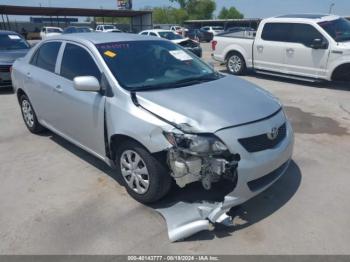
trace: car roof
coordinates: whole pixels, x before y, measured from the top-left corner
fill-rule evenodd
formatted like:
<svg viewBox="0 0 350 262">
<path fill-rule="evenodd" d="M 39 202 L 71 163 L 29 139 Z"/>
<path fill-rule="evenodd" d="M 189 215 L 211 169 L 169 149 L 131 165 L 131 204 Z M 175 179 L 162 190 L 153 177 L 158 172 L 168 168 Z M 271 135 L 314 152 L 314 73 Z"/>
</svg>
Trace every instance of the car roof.
<svg viewBox="0 0 350 262">
<path fill-rule="evenodd" d="M 90 33 L 68 34 L 51 37 L 47 40 L 63 40 L 79 42 L 90 42 L 94 44 L 98 44 L 115 42 L 136 41 L 141 41 L 148 40 L 148 42 L 151 38 L 150 37 L 136 34 L 126 33 L 117 33 L 119 34 L 111 33 L 110 33 L 88 32 Z"/>
<path fill-rule="evenodd" d="M 336 15 L 324 14 L 288 14 L 286 15 L 282 15 L 270 18 L 265 19 L 265 20 L 272 21 L 291 22 L 301 22 L 306 21 L 319 23 L 319 22 L 335 20 L 335 19 L 339 19 L 340 17 Z"/>
<path fill-rule="evenodd" d="M 0 35 L 14 34 L 19 35 L 17 32 L 5 30 L 0 30 Z"/>
<path fill-rule="evenodd" d="M 151 29 L 149 30 L 145 30 L 141 32 L 173 32 L 173 31 L 165 29 Z"/>
</svg>

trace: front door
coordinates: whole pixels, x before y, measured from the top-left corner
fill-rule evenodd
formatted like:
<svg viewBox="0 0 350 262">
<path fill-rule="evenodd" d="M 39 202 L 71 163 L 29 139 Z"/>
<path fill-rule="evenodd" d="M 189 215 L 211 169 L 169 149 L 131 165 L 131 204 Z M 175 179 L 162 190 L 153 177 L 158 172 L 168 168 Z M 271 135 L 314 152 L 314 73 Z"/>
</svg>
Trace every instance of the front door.
<svg viewBox="0 0 350 262">
<path fill-rule="evenodd" d="M 74 88 L 73 81 L 76 76 L 94 76 L 101 82 L 101 73 L 90 51 L 84 47 L 76 44 L 66 43 L 64 49 L 59 67 L 59 74 L 60 80 L 57 84 L 54 99 L 55 114 L 53 118 L 53 125 L 55 129 L 89 151 L 103 158 L 105 154 L 104 129 L 104 117 L 105 97 L 99 92 L 93 92 L 79 91 Z"/>
<path fill-rule="evenodd" d="M 289 74 L 307 77 L 319 77 L 326 76 L 326 69 L 330 51 L 329 49 L 327 40 L 323 36 L 314 26 L 307 24 L 294 24 L 290 33 L 290 42 L 286 45 L 285 52 L 285 65 L 287 73 Z M 322 49 L 316 49 L 312 48 L 312 44 L 315 39 L 320 39 L 326 46 Z"/>
</svg>

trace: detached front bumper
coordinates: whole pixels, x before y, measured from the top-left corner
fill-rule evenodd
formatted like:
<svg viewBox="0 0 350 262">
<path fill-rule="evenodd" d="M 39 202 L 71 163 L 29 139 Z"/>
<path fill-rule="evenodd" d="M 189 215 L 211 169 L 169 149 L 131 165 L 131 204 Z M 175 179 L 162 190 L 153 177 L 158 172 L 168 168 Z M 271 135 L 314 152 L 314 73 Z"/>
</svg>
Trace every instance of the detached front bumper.
<svg viewBox="0 0 350 262">
<path fill-rule="evenodd" d="M 228 226 L 232 223 L 231 219 L 226 213 L 232 208 L 245 202 L 268 188 L 282 176 L 288 168 L 293 152 L 294 137 L 290 123 L 286 121 L 284 114 L 281 110 L 278 114 L 266 120 L 239 127 L 225 129 L 217 132 L 216 134 L 229 148 L 231 153 L 240 154 L 241 158 L 238 165 L 238 178 L 236 187 L 232 192 L 225 196 L 224 201 L 215 203 L 202 201 L 197 203 L 190 203 L 180 202 L 170 207 L 157 210 L 162 214 L 166 221 L 168 226 L 168 233 L 171 241 L 176 241 L 187 237 L 202 230 L 210 230 L 211 224 L 220 223 Z M 272 128 L 281 126 L 285 123 L 286 131 L 284 139 L 273 147 L 259 152 L 250 153 L 242 146 L 238 140 L 240 138 L 252 137 L 270 132 Z"/>
</svg>

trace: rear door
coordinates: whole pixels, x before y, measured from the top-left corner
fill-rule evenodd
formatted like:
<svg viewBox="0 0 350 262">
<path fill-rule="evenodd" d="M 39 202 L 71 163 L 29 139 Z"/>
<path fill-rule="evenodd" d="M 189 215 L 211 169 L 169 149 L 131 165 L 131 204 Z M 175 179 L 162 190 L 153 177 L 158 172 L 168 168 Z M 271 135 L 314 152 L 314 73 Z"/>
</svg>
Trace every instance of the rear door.
<svg viewBox="0 0 350 262">
<path fill-rule="evenodd" d="M 257 37 L 254 43 L 253 49 L 254 61 L 254 65 L 255 69 L 285 73 L 286 70 L 284 66 L 285 60 L 285 52 L 286 42 L 288 42 L 290 31 L 291 25 L 287 23 L 266 23 L 263 27 L 261 37 Z"/>
<path fill-rule="evenodd" d="M 330 52 L 328 45 L 323 49 L 313 49 L 312 46 L 313 40 L 318 39 L 322 40 L 324 44 L 328 44 L 327 39 L 313 26 L 309 24 L 304 24 L 296 23 L 292 25 L 292 29 L 290 32 L 290 41 L 286 44 L 285 51 L 285 67 L 288 74 L 303 76 L 308 77 L 321 77 L 326 75 L 326 71 L 328 59 Z"/>
<path fill-rule="evenodd" d="M 41 45 L 36 51 L 32 57 L 25 73 L 26 80 L 25 84 L 27 88 L 29 97 L 38 116 L 39 120 L 44 121 L 48 124 L 50 123 L 50 115 L 52 111 L 52 101 L 54 85 L 60 80 L 55 72 L 57 58 L 62 43 L 57 41 L 53 41 L 51 42 L 47 42 Z"/>
<path fill-rule="evenodd" d="M 59 76 L 60 80 L 56 89 L 53 105 L 53 112 L 55 112 L 53 119 L 53 124 L 56 130 L 72 140 L 76 143 L 92 153 L 102 158 L 105 156 L 104 131 L 104 116 L 105 96 L 100 92 L 87 92 L 74 89 L 73 81 L 76 76 L 94 76 L 101 82 L 102 74 L 91 52 L 85 46 L 67 42 L 59 59 Z"/>
</svg>

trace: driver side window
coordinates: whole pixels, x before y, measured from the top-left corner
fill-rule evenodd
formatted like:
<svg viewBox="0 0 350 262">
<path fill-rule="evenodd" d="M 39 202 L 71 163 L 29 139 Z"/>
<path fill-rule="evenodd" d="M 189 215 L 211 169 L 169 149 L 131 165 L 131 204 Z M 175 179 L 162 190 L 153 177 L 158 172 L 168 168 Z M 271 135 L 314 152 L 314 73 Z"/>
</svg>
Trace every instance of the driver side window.
<svg viewBox="0 0 350 262">
<path fill-rule="evenodd" d="M 319 39 L 325 41 L 327 41 L 324 37 L 317 29 L 312 26 L 308 24 L 294 24 L 292 27 L 291 37 L 290 42 L 303 44 L 304 45 L 310 48 L 312 44 L 315 39 Z"/>
<path fill-rule="evenodd" d="M 101 78 L 101 73 L 91 55 L 83 48 L 74 44 L 67 43 L 65 47 L 64 53 L 62 58 L 60 74 L 61 76 L 71 80 L 78 76 L 92 76 L 96 77 L 100 82 Z"/>
</svg>

